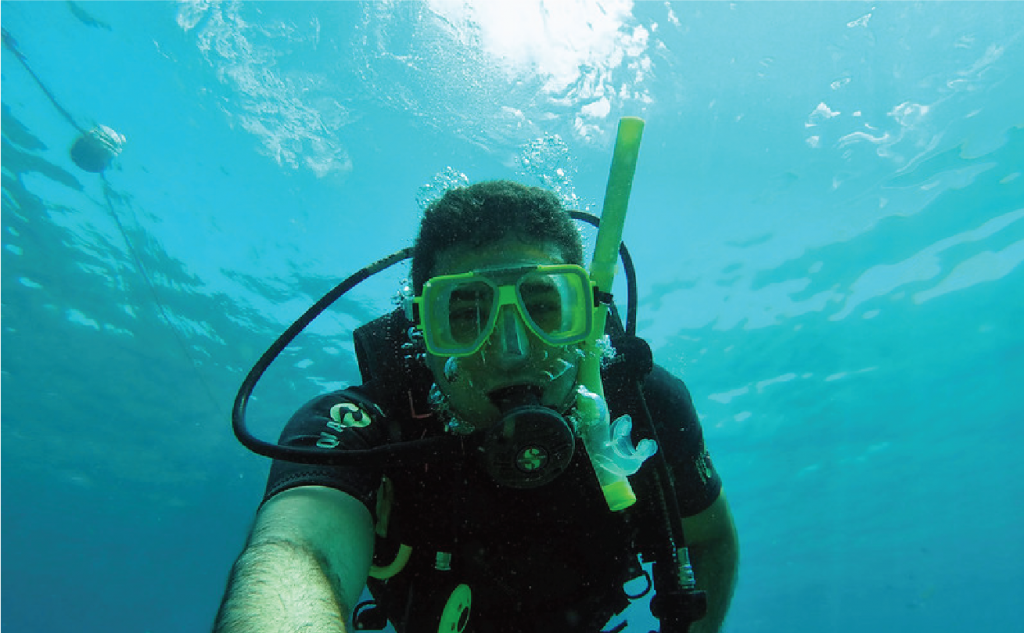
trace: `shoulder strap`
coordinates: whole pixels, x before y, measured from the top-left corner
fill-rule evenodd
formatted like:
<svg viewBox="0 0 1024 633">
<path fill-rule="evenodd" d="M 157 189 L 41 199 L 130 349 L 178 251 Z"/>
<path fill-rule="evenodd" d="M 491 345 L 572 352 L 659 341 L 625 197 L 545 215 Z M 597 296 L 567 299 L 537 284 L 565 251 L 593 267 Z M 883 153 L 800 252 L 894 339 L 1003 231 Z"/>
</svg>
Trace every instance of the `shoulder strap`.
<svg viewBox="0 0 1024 633">
<path fill-rule="evenodd" d="M 373 385 L 375 396 L 383 403 L 415 418 L 424 417 L 431 411 L 427 398 L 429 385 L 433 382 L 429 370 L 423 361 L 425 352 L 421 341 L 409 333 L 414 324 L 405 317 L 404 309 L 399 308 L 353 330 L 353 342 L 361 375 L 365 384 Z"/>
<path fill-rule="evenodd" d="M 405 332 L 408 326 L 402 310 L 397 309 L 357 328 L 353 332 L 353 340 L 360 373 L 365 383 L 375 382 L 392 377 L 402 370 L 399 351 L 403 343 L 409 343 Z"/>
</svg>

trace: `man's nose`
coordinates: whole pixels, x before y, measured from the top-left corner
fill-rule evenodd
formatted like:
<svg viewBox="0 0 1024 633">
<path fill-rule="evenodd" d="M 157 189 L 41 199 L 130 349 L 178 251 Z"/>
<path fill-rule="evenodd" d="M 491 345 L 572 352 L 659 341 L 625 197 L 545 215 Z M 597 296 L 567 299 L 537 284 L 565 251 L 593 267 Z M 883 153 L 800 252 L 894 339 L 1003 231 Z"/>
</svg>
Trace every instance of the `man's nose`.
<svg viewBox="0 0 1024 633">
<path fill-rule="evenodd" d="M 525 325 L 514 306 L 506 305 L 501 307 L 489 345 L 489 351 L 497 365 L 503 369 L 510 369 L 523 363 L 530 357 L 530 343 Z"/>
</svg>

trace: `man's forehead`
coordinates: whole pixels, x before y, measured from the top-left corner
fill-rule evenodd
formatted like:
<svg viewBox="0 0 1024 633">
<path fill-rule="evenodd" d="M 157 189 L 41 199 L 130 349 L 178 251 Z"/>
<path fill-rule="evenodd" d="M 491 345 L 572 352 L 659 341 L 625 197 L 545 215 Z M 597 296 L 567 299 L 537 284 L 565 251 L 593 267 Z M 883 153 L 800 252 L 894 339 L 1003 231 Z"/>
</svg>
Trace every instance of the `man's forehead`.
<svg viewBox="0 0 1024 633">
<path fill-rule="evenodd" d="M 528 242 L 515 238 L 507 238 L 500 241 L 473 247 L 458 247 L 447 249 L 438 253 L 431 276 L 457 274 L 476 270 L 504 268 L 537 264 L 549 264 L 564 263 L 560 250 L 553 242 L 543 240 Z"/>
</svg>

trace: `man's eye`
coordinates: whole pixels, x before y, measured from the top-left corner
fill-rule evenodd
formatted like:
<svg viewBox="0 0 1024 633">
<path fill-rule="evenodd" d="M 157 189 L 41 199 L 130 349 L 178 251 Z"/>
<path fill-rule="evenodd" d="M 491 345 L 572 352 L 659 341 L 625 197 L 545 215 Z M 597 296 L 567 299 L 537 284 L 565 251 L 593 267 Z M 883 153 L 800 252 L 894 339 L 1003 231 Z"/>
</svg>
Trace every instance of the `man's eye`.
<svg viewBox="0 0 1024 633">
<path fill-rule="evenodd" d="M 531 297 L 527 301 L 527 306 L 532 314 L 534 311 L 541 312 L 555 311 L 560 310 L 561 304 L 560 297 L 555 293 Z"/>
<path fill-rule="evenodd" d="M 463 322 L 480 320 L 484 314 L 479 305 L 475 304 L 468 305 L 454 306 L 449 310 L 449 318 L 453 321 L 461 321 Z"/>
<path fill-rule="evenodd" d="M 562 309 L 561 298 L 559 293 L 552 291 L 531 295 L 525 306 L 531 317 L 537 324 L 546 329 L 554 328 L 561 324 L 562 316 Z"/>
</svg>

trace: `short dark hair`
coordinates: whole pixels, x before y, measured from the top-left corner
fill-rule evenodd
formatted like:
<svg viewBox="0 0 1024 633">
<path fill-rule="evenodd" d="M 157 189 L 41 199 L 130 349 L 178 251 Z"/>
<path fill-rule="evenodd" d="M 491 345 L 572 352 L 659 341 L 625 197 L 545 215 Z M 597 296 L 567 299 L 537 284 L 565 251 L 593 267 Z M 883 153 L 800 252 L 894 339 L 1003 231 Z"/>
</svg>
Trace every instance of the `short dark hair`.
<svg viewBox="0 0 1024 633">
<path fill-rule="evenodd" d="M 516 237 L 528 242 L 547 242 L 557 246 L 565 263 L 583 265 L 583 250 L 581 237 L 571 217 L 555 194 L 542 188 L 529 186 L 506 180 L 480 182 L 469 186 L 451 189 L 425 209 L 412 257 L 412 279 L 415 291 L 419 293 L 432 272 L 439 253 L 450 248 L 479 247 L 509 237 Z"/>
</svg>

